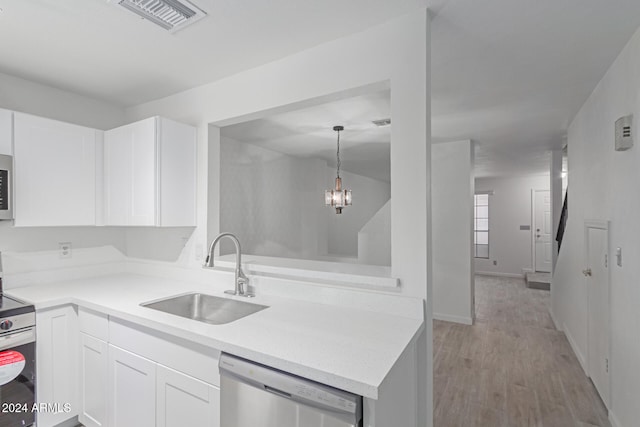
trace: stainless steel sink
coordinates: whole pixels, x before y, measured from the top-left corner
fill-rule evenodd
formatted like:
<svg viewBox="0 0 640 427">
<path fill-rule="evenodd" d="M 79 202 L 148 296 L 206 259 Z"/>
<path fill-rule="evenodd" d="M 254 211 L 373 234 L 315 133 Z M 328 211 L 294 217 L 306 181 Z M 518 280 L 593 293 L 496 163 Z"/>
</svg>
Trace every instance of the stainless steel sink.
<svg viewBox="0 0 640 427">
<path fill-rule="evenodd" d="M 198 293 L 192 293 L 190 294 L 180 295 L 163 299 L 140 304 L 142 306 L 187 318 L 215 325 L 229 323 L 267 308 L 268 306 L 245 302 Z"/>
</svg>

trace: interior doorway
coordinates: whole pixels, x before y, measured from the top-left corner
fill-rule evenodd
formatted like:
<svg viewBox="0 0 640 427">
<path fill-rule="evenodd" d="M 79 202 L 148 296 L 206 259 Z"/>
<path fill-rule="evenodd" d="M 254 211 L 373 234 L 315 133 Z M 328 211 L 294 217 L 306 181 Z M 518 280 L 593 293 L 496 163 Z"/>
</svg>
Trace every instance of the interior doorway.
<svg viewBox="0 0 640 427">
<path fill-rule="evenodd" d="M 587 373 L 598 391 L 605 405 L 609 408 L 610 386 L 609 376 L 610 368 L 610 304 L 608 244 L 608 223 L 603 221 L 586 221 L 585 226 L 585 268 L 583 272 L 587 286 L 588 302 L 587 328 L 588 334 L 587 363 Z"/>
<path fill-rule="evenodd" d="M 533 210 L 534 218 L 534 231 L 533 235 L 534 243 L 534 266 L 536 272 L 551 272 L 552 264 L 552 243 L 551 204 L 550 190 L 534 190 L 534 206 Z"/>
</svg>

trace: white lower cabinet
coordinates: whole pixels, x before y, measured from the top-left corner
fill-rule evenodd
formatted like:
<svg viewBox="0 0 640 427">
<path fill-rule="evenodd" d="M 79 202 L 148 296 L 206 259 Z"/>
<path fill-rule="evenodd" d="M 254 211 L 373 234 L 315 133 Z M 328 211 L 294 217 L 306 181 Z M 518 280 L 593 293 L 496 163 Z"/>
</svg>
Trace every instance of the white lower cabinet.
<svg viewBox="0 0 640 427">
<path fill-rule="evenodd" d="M 109 409 L 109 425 L 114 426 L 154 427 L 156 423 L 156 363 L 152 361 L 114 346 L 110 344 L 108 349 L 109 393 L 108 403 Z"/>
<path fill-rule="evenodd" d="M 156 334 L 119 321 L 99 313 L 80 308 L 79 313 L 80 358 L 79 363 L 80 377 L 78 382 L 80 391 L 78 420 L 86 427 L 180 427 L 187 426 L 220 427 L 220 395 L 217 361 L 219 352 L 182 340 L 177 341 L 169 336 L 162 338 Z"/>
<path fill-rule="evenodd" d="M 76 307 L 70 305 L 36 312 L 36 356 L 37 364 L 36 399 L 38 403 L 50 405 L 54 410 L 40 411 L 37 415 L 37 427 L 47 427 L 54 426 L 75 417 L 78 413 L 78 393 L 77 389 L 78 369 L 78 323 Z"/>
<path fill-rule="evenodd" d="M 104 427 L 108 425 L 107 420 L 108 372 L 108 346 L 106 342 L 85 333 L 80 333 L 80 367 L 81 371 L 80 376 L 80 403 L 79 420 L 85 427 Z"/>
<path fill-rule="evenodd" d="M 220 427 L 220 413 L 220 390 L 216 387 L 174 370 L 161 365 L 157 365 L 157 410 L 156 415 L 157 427 L 172 427 L 195 426 Z"/>
</svg>

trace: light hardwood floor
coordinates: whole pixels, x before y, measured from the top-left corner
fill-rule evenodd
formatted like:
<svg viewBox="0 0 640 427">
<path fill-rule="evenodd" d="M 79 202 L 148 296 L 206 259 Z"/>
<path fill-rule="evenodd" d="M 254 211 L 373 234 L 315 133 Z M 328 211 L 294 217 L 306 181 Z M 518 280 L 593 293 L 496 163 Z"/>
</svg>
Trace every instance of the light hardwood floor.
<svg viewBox="0 0 640 427">
<path fill-rule="evenodd" d="M 524 280 L 476 276 L 476 325 L 470 326 L 434 320 L 434 427 L 472 426 L 493 427 L 513 426 L 564 427 L 610 426 L 606 410 L 595 389 L 584 373 L 564 334 L 555 329 L 548 311 L 550 302 L 549 291 L 526 289 Z"/>
</svg>

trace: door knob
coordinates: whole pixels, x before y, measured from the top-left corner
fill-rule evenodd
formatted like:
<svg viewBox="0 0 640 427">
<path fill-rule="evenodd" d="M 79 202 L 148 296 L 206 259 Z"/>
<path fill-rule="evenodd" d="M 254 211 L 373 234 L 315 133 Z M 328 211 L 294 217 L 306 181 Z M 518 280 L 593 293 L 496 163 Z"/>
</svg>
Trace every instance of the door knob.
<svg viewBox="0 0 640 427">
<path fill-rule="evenodd" d="M 582 271 L 583 275 L 588 277 L 592 276 L 592 272 L 590 268 L 586 268 L 588 269 Z"/>
</svg>

